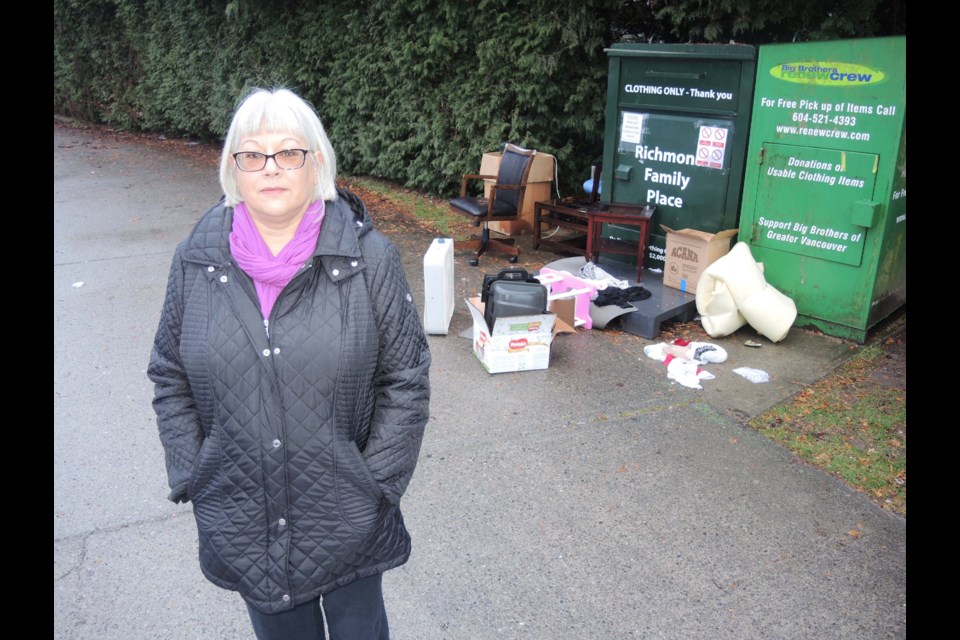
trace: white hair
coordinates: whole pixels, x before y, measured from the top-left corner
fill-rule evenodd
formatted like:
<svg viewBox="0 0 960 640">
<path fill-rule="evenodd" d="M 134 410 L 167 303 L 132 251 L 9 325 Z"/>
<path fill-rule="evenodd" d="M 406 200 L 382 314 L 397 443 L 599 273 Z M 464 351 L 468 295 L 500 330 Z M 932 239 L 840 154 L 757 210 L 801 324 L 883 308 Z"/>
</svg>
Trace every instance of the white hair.
<svg viewBox="0 0 960 640">
<path fill-rule="evenodd" d="M 237 152 L 240 140 L 260 134 L 291 133 L 304 140 L 311 152 L 309 156 L 317 176 L 315 198 L 330 201 L 337 199 L 335 183 L 336 173 L 336 160 L 335 153 L 318 116 L 311 105 L 288 89 L 281 88 L 272 90 L 254 89 L 244 98 L 235 112 L 224 142 L 219 173 L 220 181 L 228 206 L 235 206 L 243 200 L 237 186 L 236 175 L 237 167 L 232 154 Z M 322 161 L 318 163 L 313 156 L 313 151 L 319 151 Z"/>
</svg>

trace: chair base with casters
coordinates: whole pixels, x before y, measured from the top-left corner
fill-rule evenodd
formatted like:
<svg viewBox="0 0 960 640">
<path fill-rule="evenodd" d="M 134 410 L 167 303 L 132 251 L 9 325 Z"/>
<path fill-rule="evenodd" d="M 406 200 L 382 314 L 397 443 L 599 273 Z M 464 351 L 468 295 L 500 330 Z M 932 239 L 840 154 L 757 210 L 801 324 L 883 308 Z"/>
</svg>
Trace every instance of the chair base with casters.
<svg viewBox="0 0 960 640">
<path fill-rule="evenodd" d="M 454 241 L 454 250 L 467 250 L 475 252 L 475 257 L 468 260 L 469 266 L 478 266 L 480 257 L 489 250 L 496 250 L 507 254 L 509 263 L 517 263 L 519 251 L 514 238 L 491 238 L 491 231 L 488 226 L 484 225 L 480 234 L 474 234 L 468 240 Z M 476 222 L 477 227 L 482 223 L 479 217 Z"/>
<path fill-rule="evenodd" d="M 495 221 L 519 220 L 527 179 L 535 152 L 507 143 L 501 157 L 497 175 L 465 174 L 462 179 L 460 196 L 450 201 L 451 210 L 457 214 L 470 216 L 476 226 L 482 226 L 481 233 L 472 235 L 469 239 L 454 242 L 454 250 L 467 250 L 475 252 L 475 256 L 468 261 L 471 266 L 478 266 L 481 255 L 494 250 L 506 254 L 510 263 L 516 263 L 519 255 L 519 249 L 514 238 L 491 238 L 489 223 Z M 467 196 L 467 185 L 470 180 L 483 180 L 491 182 L 488 197 L 480 198 Z"/>
</svg>

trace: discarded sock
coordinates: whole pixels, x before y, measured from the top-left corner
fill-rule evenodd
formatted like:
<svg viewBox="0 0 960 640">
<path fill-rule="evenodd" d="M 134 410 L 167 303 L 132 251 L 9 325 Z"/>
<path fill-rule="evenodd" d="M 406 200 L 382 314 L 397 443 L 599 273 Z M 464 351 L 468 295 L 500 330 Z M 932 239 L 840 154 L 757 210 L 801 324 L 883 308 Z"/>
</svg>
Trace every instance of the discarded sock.
<svg viewBox="0 0 960 640">
<path fill-rule="evenodd" d="M 691 342 L 689 345 L 690 353 L 688 357 L 693 360 L 703 363 L 723 363 L 727 358 L 727 353 L 723 348 L 713 344 L 698 342 Z"/>
</svg>

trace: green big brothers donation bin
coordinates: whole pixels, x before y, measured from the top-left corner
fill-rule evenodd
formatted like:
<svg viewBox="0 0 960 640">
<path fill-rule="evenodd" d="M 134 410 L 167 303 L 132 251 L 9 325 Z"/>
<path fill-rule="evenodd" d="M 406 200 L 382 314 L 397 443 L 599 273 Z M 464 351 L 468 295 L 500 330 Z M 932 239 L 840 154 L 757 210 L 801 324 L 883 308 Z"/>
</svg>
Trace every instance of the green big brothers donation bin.
<svg viewBox="0 0 960 640">
<path fill-rule="evenodd" d="M 905 153 L 906 37 L 886 37 L 855 40 L 761 46 L 744 183 L 739 239 L 749 244 L 754 260 L 763 264 L 766 281 L 795 301 L 798 314 L 795 326 L 812 326 L 830 335 L 865 342 L 867 331 L 906 302 L 906 157 Z"/>
<path fill-rule="evenodd" d="M 618 43 L 607 49 L 609 64 L 601 196 L 601 201 L 655 206 L 644 268 L 662 270 L 665 262 L 666 233 L 661 225 L 677 230 L 689 228 L 712 233 L 739 227 L 740 199 L 756 68 L 756 48 L 746 45 L 676 44 L 638 44 Z M 635 227 L 606 224 L 603 236 L 634 242 L 638 233 Z"/>
</svg>

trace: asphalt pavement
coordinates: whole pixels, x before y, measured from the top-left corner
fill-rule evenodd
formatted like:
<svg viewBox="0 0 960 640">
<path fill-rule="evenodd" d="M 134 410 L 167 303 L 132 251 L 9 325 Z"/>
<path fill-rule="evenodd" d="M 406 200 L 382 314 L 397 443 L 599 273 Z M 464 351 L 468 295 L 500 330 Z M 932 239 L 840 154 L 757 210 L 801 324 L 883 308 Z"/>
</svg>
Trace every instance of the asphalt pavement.
<svg viewBox="0 0 960 640">
<path fill-rule="evenodd" d="M 468 267 L 462 253 L 455 261 L 457 303 L 448 334 L 429 336 L 433 355 L 431 415 L 417 470 L 402 504 L 414 544 L 410 563 L 385 574 L 384 587 L 393 640 L 718 639 L 890 639 L 906 637 L 906 522 L 750 429 L 743 423 L 826 374 L 856 351 L 856 345 L 813 332 L 793 331 L 780 343 L 746 349 L 749 329 L 717 342 L 730 356 L 697 391 L 670 381 L 662 364 L 644 356 L 643 347 L 658 342 L 612 330 L 575 332 L 555 338 L 549 369 L 491 375 L 481 368 L 463 334 L 472 324 L 463 298 L 477 294 L 484 269 Z M 216 169 L 174 151 L 101 136 L 95 131 L 54 126 L 54 638 L 61 640 L 254 640 L 240 596 L 211 585 L 198 570 L 196 533 L 189 505 L 170 504 L 146 369 L 174 247 L 220 194 Z M 408 279 L 423 304 L 423 256 L 432 238 L 414 233 L 401 243 Z M 732 372 L 740 366 L 764 370 L 771 381 L 758 385 Z M 507 265 L 491 258 L 489 269 Z"/>
</svg>

